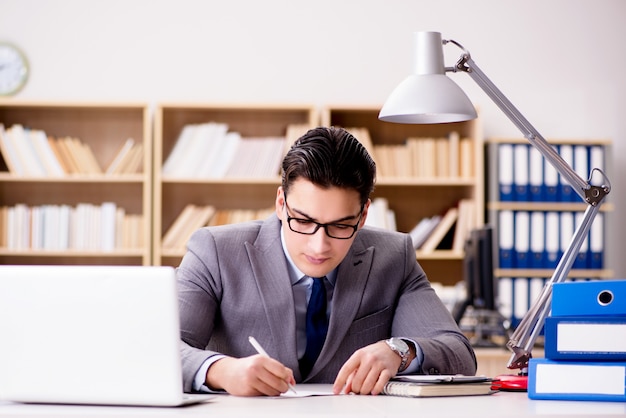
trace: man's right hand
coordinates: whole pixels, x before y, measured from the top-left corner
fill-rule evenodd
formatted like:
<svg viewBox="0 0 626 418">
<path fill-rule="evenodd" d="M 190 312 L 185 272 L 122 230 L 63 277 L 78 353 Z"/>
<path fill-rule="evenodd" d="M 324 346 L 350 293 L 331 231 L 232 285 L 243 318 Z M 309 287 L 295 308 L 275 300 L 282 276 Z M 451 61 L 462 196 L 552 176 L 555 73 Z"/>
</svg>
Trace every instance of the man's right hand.
<svg viewBox="0 0 626 418">
<path fill-rule="evenodd" d="M 225 390 L 232 395 L 241 396 L 258 396 L 262 395 L 277 396 L 289 390 L 288 382 L 294 386 L 295 382 L 292 371 L 276 360 L 262 355 L 254 355 L 249 357 L 241 358 L 226 357 L 217 361 L 208 368 L 206 379 L 206 384 L 209 388 L 217 390 Z"/>
</svg>

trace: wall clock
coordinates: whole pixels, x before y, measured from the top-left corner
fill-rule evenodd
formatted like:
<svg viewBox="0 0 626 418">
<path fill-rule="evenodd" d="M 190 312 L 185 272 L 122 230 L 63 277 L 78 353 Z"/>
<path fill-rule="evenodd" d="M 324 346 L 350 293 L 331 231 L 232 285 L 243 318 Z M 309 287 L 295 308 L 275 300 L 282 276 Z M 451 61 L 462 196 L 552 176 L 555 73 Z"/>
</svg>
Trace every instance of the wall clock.
<svg viewBox="0 0 626 418">
<path fill-rule="evenodd" d="M 0 41 L 0 96 L 8 96 L 17 93 L 25 84 L 28 78 L 29 72 L 29 66 L 26 57 L 22 51 L 14 45 L 9 43 Z"/>
</svg>

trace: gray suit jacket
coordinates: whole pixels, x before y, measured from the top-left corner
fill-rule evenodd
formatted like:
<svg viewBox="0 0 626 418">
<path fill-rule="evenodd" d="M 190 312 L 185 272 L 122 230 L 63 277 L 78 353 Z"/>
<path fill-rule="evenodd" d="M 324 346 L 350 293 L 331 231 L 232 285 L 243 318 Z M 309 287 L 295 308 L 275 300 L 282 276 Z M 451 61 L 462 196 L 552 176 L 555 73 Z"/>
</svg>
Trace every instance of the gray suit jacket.
<svg viewBox="0 0 626 418">
<path fill-rule="evenodd" d="M 247 337 L 252 334 L 271 356 L 293 370 L 297 382 L 302 381 L 297 359 L 295 309 L 287 263 L 280 241 L 280 220 L 273 216 L 265 220 L 219 227 L 203 228 L 195 232 L 188 242 L 188 250 L 177 270 L 180 310 L 184 391 L 191 391 L 194 376 L 203 362 L 217 352 L 238 358 L 256 354 Z M 474 352 L 465 336 L 461 333 L 447 309 L 437 297 L 415 257 L 409 235 L 365 227 L 359 231 L 349 252 L 339 266 L 332 304 L 328 335 L 323 350 L 305 382 L 332 383 L 345 361 L 358 349 L 391 336 L 409 337 L 419 344 L 424 354 L 422 374 L 474 374 L 476 369 Z"/>
</svg>

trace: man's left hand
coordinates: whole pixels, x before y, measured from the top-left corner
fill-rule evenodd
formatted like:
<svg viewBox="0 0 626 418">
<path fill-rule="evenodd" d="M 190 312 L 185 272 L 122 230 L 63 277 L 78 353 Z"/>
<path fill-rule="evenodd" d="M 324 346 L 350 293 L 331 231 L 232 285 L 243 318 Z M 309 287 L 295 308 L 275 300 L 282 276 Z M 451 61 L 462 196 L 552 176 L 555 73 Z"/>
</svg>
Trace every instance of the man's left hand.
<svg viewBox="0 0 626 418">
<path fill-rule="evenodd" d="M 393 352 L 383 340 L 379 342 L 369 345 L 358 350 L 350 357 L 342 367 L 339 372 L 333 386 L 333 390 L 334 394 L 345 393 L 366 394 L 377 395 L 381 393 L 386 383 L 397 373 L 401 360 L 397 353 Z"/>
</svg>

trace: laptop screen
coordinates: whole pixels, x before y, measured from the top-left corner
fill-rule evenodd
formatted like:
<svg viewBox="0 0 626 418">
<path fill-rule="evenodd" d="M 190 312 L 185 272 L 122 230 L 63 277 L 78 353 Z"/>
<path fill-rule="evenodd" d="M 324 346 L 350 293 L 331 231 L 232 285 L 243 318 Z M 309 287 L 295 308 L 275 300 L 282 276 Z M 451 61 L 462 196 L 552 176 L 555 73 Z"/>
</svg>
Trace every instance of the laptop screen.
<svg viewBox="0 0 626 418">
<path fill-rule="evenodd" d="M 122 266 L 0 266 L 0 390 L 0 399 L 27 402 L 64 403 L 169 405 L 178 403 L 183 395 L 179 346 L 180 337 L 175 275 L 172 267 Z"/>
</svg>

